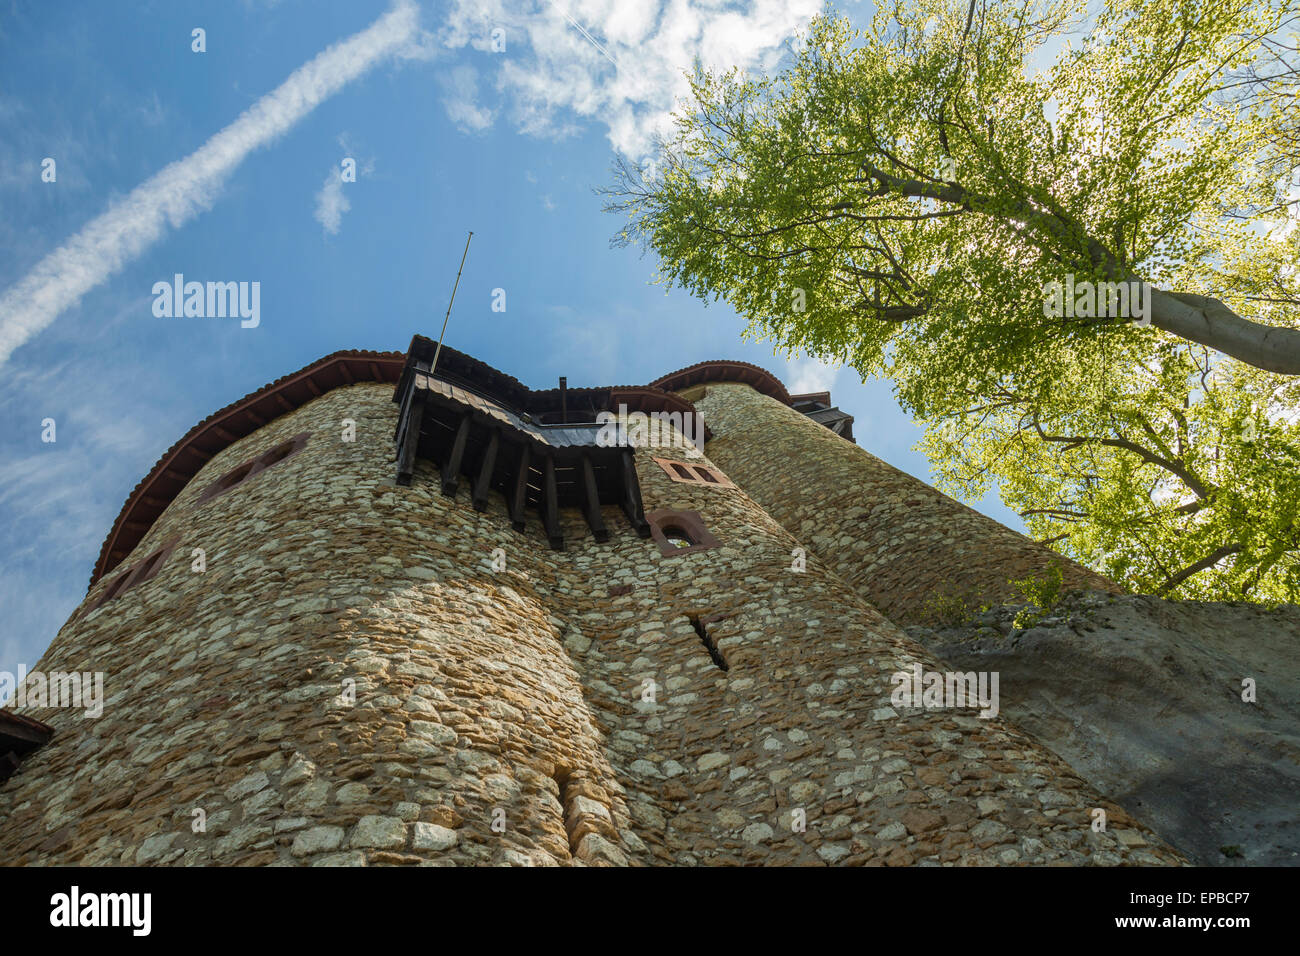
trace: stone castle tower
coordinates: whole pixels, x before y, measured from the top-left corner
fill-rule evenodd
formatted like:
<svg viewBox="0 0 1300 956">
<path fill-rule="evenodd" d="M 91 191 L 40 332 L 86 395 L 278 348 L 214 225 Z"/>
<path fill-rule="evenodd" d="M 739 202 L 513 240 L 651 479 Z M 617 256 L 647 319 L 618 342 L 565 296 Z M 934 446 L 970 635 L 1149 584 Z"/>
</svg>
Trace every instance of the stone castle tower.
<svg viewBox="0 0 1300 956">
<path fill-rule="evenodd" d="M 876 459 L 852 442 L 851 422 L 824 394 L 792 396 L 773 375 L 743 362 L 704 362 L 640 387 L 534 390 L 470 357 L 443 347 L 432 376 L 433 343 L 417 335 L 408 353 L 339 352 L 266 386 L 196 425 L 132 492 L 101 551 L 87 595 L 34 670 L 104 673 L 103 715 L 37 704 L 0 712 L 0 864 L 847 864 L 1182 863 L 1181 857 L 1028 735 L 978 707 L 897 706 L 892 674 L 944 667 L 898 628 L 934 594 L 955 588 L 993 602 L 1009 599 L 1008 580 L 1043 571 L 1058 556 Z M 708 427 L 704 456 L 683 447 L 621 447 L 610 431 L 634 442 L 637 414 L 669 421 L 686 433 L 697 412 Z M 1116 590 L 1086 569 L 1064 562 L 1066 585 Z M 1104 833 L 1091 827 L 1097 807 L 1109 817 Z"/>
</svg>

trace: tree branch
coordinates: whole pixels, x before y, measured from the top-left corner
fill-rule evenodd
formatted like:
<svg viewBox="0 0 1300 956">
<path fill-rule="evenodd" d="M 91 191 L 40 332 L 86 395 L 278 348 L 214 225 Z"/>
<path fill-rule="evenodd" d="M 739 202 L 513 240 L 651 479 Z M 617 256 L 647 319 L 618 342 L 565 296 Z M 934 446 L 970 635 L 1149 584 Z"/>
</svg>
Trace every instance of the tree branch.
<svg viewBox="0 0 1300 956">
<path fill-rule="evenodd" d="M 1158 596 L 1165 594 L 1199 572 L 1212 566 L 1225 557 L 1241 552 L 1244 548 L 1239 544 L 1230 544 L 1219 548 L 1199 561 L 1170 576 L 1154 593 Z"/>
</svg>

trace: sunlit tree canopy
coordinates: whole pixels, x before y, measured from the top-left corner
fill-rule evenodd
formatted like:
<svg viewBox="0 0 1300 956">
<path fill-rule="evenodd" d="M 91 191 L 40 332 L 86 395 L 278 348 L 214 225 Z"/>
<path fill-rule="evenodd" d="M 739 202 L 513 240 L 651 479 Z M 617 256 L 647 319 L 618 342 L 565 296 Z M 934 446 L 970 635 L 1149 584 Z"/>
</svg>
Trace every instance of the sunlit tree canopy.
<svg viewBox="0 0 1300 956">
<path fill-rule="evenodd" d="M 785 71 L 773 77 L 697 72 L 674 129 L 650 162 L 626 162 L 610 195 L 610 208 L 627 216 L 616 241 L 642 244 L 658 257 L 663 278 L 707 299 L 722 298 L 783 352 L 808 354 L 892 379 L 901 402 L 927 425 L 927 450 L 946 489 L 971 497 L 994 482 L 1036 535 L 1135 588 L 1177 596 L 1297 599 L 1295 375 L 1300 374 L 1300 85 L 1296 0 L 1112 0 L 1099 10 L 1075 1 L 910 0 L 879 5 L 869 29 L 857 31 L 830 10 L 814 21 Z"/>
</svg>

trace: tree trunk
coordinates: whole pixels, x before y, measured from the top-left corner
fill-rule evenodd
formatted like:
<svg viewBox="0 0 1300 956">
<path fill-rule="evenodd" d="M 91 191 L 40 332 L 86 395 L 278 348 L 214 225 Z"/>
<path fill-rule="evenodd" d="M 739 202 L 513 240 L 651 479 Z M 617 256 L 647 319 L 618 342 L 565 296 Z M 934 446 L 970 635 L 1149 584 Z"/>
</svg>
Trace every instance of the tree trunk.
<svg viewBox="0 0 1300 956">
<path fill-rule="evenodd" d="M 1300 330 L 1283 327 L 1267 326 L 1241 318 L 1215 298 L 1187 293 L 1167 292 L 1151 289 L 1151 324 L 1172 334 L 1210 347 L 1248 364 L 1272 372 L 1289 375 L 1300 374 Z"/>
</svg>

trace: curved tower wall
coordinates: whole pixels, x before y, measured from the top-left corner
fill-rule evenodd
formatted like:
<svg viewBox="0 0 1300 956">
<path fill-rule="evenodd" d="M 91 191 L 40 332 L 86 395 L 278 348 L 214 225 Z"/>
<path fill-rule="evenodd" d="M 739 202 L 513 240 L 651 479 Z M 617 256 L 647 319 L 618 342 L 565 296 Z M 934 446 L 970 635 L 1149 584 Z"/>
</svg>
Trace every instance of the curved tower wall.
<svg viewBox="0 0 1300 956">
<path fill-rule="evenodd" d="M 108 705 L 98 721 L 61 711 L 27 711 L 57 729 L 53 742 L 32 756 L 1 793 L 0 861 L 115 863 L 417 862 L 457 833 L 456 857 L 467 862 L 511 858 L 511 852 L 563 860 L 571 856 L 553 775 L 556 767 L 581 768 L 573 782 L 595 789 L 611 781 L 573 669 L 558 640 L 549 610 L 528 587 L 497 580 L 485 570 L 486 551 L 470 544 L 483 517 L 433 492 L 432 480 L 401 490 L 391 487 L 392 388 L 384 384 L 337 389 L 226 448 L 203 468 L 120 567 L 128 567 L 176 535 L 180 543 L 157 575 L 64 627 L 38 667 L 105 671 Z M 208 502 L 196 503 L 208 484 L 242 462 L 305 430 L 311 433 L 304 449 Z M 86 607 L 121 573 L 115 569 L 90 591 Z M 492 809 L 504 809 L 505 831 L 490 830 Z M 356 421 L 356 442 L 341 441 L 345 418 Z M 195 547 L 205 550 L 206 571 L 191 571 Z M 194 833 L 195 810 L 202 810 L 207 832 Z"/>
<path fill-rule="evenodd" d="M 706 450 L 715 461 L 780 523 L 808 544 L 836 573 L 893 620 L 906 621 L 923 615 L 931 596 L 965 598 L 972 602 L 1004 603 L 1022 600 L 1008 581 L 1041 574 L 1053 563 L 1061 564 L 1065 586 L 1121 591 L 1114 583 L 935 490 L 778 401 L 740 383 L 707 384 L 705 395 L 694 402 L 714 435 Z"/>
<path fill-rule="evenodd" d="M 979 719 L 974 711 L 891 707 L 892 673 L 940 665 L 866 603 L 816 555 L 798 572 L 791 557 L 801 543 L 741 489 L 676 483 L 641 449 L 635 457 L 645 508 L 698 511 L 719 546 L 672 556 L 631 530 L 616 507 L 603 509 L 611 540 L 596 544 L 577 510 L 562 514 L 567 551 L 550 551 L 533 515 L 524 534 L 513 531 L 500 495 L 476 513 L 465 481 L 454 499 L 442 496 L 434 464 L 421 459 L 410 487 L 395 487 L 392 439 L 397 412 L 389 385 L 338 387 L 229 446 L 203 468 L 120 567 L 126 568 L 175 536 L 180 542 L 155 576 L 63 627 L 37 668 L 104 671 L 108 703 L 97 721 L 68 710 L 24 708 L 56 731 L 0 789 L 0 863 L 301 864 L 835 863 L 1180 862 L 1180 856 L 1090 788 L 1064 762 L 1000 719 Z M 205 503 L 197 500 L 213 479 L 302 431 L 312 433 L 303 450 Z M 1111 815 L 1109 833 L 1091 832 L 1091 810 L 1100 805 Z M 115 581 L 115 571 L 92 587 L 84 609 Z M 205 549 L 206 571 L 192 571 L 193 548 Z M 356 442 L 340 440 L 346 418 L 356 420 Z"/>
</svg>

